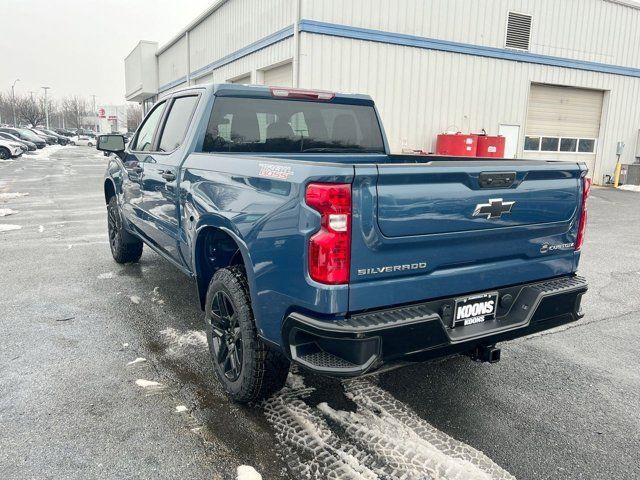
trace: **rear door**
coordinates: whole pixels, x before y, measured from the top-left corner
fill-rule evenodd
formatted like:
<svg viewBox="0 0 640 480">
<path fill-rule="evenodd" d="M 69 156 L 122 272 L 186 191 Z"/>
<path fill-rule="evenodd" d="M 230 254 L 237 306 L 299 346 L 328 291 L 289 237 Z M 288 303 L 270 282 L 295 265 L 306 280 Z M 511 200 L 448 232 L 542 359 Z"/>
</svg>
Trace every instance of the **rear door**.
<svg viewBox="0 0 640 480">
<path fill-rule="evenodd" d="M 200 95 L 194 94 L 175 96 L 168 103 L 152 144 L 152 151 L 147 154 L 143 155 L 142 162 L 143 173 L 141 186 L 142 190 L 142 200 L 140 207 L 144 218 L 143 227 L 146 236 L 153 239 L 154 243 L 166 254 L 177 262 L 182 263 L 178 250 L 179 228 L 180 224 L 177 193 L 178 189 L 178 169 L 183 157 L 182 145 Z"/>
<path fill-rule="evenodd" d="M 471 161 L 442 159 L 420 164 L 386 164 L 375 167 L 357 167 L 354 185 L 354 216 L 350 300 L 351 310 L 389 305 L 490 290 L 494 288 L 572 273 L 574 266 L 574 249 L 583 170 L 577 164 L 517 161 Z"/>
</svg>

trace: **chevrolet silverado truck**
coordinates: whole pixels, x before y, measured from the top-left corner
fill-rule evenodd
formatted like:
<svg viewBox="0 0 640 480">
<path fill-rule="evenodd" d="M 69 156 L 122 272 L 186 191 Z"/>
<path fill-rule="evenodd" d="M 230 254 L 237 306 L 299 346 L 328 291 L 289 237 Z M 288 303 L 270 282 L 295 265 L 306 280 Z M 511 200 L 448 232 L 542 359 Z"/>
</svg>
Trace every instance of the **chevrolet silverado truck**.
<svg viewBox="0 0 640 480">
<path fill-rule="evenodd" d="M 351 376 L 450 355 L 465 354 L 477 361 L 498 362 L 501 353 L 495 344 L 580 319 L 586 283 L 576 272 L 584 239 L 590 181 L 583 163 L 391 154 L 374 102 L 368 96 L 274 87 L 219 84 L 190 87 L 167 95 L 154 105 L 127 146 L 119 135 L 101 135 L 96 148 L 110 154 L 104 182 L 110 248 L 116 263 L 137 262 L 145 244 L 195 281 L 204 318 L 214 371 L 230 397 L 242 403 L 264 398 L 283 387 L 291 362 L 322 375 Z"/>
</svg>

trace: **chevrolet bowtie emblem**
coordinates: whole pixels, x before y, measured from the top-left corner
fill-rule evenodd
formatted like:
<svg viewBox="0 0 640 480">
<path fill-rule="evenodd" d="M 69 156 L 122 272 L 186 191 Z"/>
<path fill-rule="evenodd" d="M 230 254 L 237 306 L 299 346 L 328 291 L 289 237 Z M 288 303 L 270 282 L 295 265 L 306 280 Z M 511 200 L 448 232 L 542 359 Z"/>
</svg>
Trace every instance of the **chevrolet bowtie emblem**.
<svg viewBox="0 0 640 480">
<path fill-rule="evenodd" d="M 510 213 L 515 201 L 505 202 L 500 198 L 498 199 L 489 199 L 489 203 L 481 204 L 476 205 L 475 210 L 473 214 L 474 217 L 485 217 L 488 219 L 496 219 L 501 218 L 502 214 Z"/>
</svg>

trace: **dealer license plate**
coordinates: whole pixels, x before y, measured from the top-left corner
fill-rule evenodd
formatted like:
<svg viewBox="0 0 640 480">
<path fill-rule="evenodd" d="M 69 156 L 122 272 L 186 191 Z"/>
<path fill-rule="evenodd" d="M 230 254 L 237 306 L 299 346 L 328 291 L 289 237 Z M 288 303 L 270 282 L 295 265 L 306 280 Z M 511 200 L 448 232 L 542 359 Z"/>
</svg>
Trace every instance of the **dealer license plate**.
<svg viewBox="0 0 640 480">
<path fill-rule="evenodd" d="M 456 299 L 452 325 L 452 328 L 459 326 L 476 324 L 495 319 L 497 306 L 498 292 L 489 292 L 485 293 Z"/>
</svg>

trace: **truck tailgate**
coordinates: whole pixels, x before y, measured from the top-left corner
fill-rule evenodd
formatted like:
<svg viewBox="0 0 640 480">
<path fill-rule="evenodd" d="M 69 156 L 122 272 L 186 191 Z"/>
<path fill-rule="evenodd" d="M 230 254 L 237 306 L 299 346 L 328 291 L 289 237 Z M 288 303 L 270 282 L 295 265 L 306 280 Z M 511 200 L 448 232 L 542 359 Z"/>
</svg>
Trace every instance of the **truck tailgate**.
<svg viewBox="0 0 640 480">
<path fill-rule="evenodd" d="M 454 295 L 485 291 L 498 287 L 548 278 L 573 272 L 579 253 L 574 250 L 581 197 L 581 177 L 586 170 L 576 163 L 517 161 L 464 161 L 451 159 L 419 164 L 380 164 L 376 166 L 357 166 L 353 190 L 354 208 L 350 300 L 350 310 L 357 311 L 376 305 L 395 305 Z"/>
</svg>

